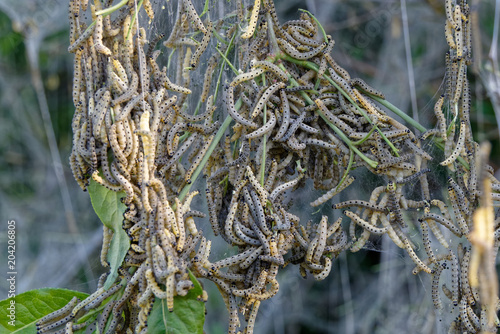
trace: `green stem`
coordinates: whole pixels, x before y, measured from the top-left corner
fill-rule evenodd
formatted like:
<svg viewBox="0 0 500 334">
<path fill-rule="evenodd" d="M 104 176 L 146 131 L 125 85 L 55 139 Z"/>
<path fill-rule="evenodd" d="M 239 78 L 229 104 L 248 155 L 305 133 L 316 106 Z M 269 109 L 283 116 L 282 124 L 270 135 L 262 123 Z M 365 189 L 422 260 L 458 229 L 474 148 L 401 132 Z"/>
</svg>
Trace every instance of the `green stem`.
<svg viewBox="0 0 500 334">
<path fill-rule="evenodd" d="M 359 107 L 355 101 L 353 101 L 351 97 L 334 81 L 329 77 L 326 74 L 322 76 L 331 83 L 337 90 L 341 92 L 344 97 L 355 107 L 372 126 L 376 128 L 377 132 L 379 133 L 381 137 L 388 145 L 392 149 L 396 156 L 399 156 L 398 150 L 392 143 L 378 127 L 377 125 L 373 123 L 364 110 Z M 292 62 L 304 67 L 317 71 L 319 70 L 319 66 L 311 62 L 307 61 L 297 60 L 285 54 L 281 53 L 279 56 L 281 59 Z"/>
<path fill-rule="evenodd" d="M 222 43 L 227 45 L 228 43 L 223 37 L 218 34 L 218 32 L 213 29 L 214 36 L 216 37 L 218 41 Z"/>
<path fill-rule="evenodd" d="M 317 108 L 315 112 L 326 122 L 329 127 L 333 129 L 343 142 L 347 144 L 350 149 L 356 153 L 356 154 L 373 168 L 376 168 L 378 164 L 377 162 L 372 160 L 365 156 L 362 152 L 357 149 L 349 138 L 338 128 L 332 123 L 328 119 L 321 111 Z M 303 96 L 307 103 L 311 105 L 316 103 L 303 91 L 300 91 L 301 95 Z M 289 75 L 289 79 L 293 86 L 300 86 L 294 78 Z M 287 73 L 287 72 L 283 65 L 279 64 L 280 69 L 281 69 Z"/>
<path fill-rule="evenodd" d="M 266 16 L 266 17 L 268 25 L 268 29 L 269 41 L 270 47 L 271 45 L 270 52 L 271 54 L 278 53 L 280 49 L 279 48 L 276 38 L 274 30 L 273 21 L 270 13 L 268 12 L 267 11 Z"/>
<path fill-rule="evenodd" d="M 349 140 L 345 134 L 327 119 L 327 118 L 319 109 L 315 111 L 336 133 L 348 146 L 351 150 L 355 152 L 356 154 L 373 168 L 377 168 L 378 162 L 371 160 L 355 147 L 353 143 Z"/>
<path fill-rule="evenodd" d="M 319 70 L 319 66 L 314 63 L 304 60 L 299 60 L 292 57 L 284 53 L 281 52 L 276 54 L 275 59 L 280 59 L 294 63 L 299 66 L 302 67 L 314 70 L 317 72 Z"/>
<path fill-rule="evenodd" d="M 141 7 L 143 2 L 143 0 L 140 0 L 138 4 L 137 5 L 137 10 L 135 11 L 130 24 L 129 29 L 127 33 L 126 39 L 128 40 L 130 36 L 131 31 L 134 25 L 135 21 L 137 17 L 137 14 Z"/>
<path fill-rule="evenodd" d="M 379 97 L 372 95 L 371 94 L 371 98 L 378 102 L 387 108 L 400 117 L 409 124 L 411 125 L 419 131 L 423 133 L 423 132 L 427 131 L 427 129 L 417 122 L 411 117 L 398 108 L 388 101 Z"/>
<path fill-rule="evenodd" d="M 240 74 L 239 73 L 238 71 L 227 58 L 226 55 L 225 55 L 220 51 L 218 47 L 216 47 L 216 49 L 224 60 L 229 66 L 236 75 Z"/>
<path fill-rule="evenodd" d="M 189 191 L 199 175 L 219 142 L 224 135 L 224 131 L 225 132 L 229 126 L 232 120 L 231 116 L 227 116 L 223 123 L 217 132 L 213 140 L 203 158 L 199 165 L 192 175 L 190 184 L 186 184 L 180 193 L 178 197 L 181 202 Z M 243 103 L 242 99 L 240 97 L 235 104 L 236 111 L 240 109 Z M 175 209 L 174 205 L 172 208 Z"/>
<path fill-rule="evenodd" d="M 319 86 L 321 82 L 321 78 L 320 80 L 319 76 L 316 80 L 316 82 L 314 86 L 314 90 L 318 90 Z"/>
<path fill-rule="evenodd" d="M 313 14 L 308 11 L 304 9 L 299 9 L 299 11 L 307 13 L 310 17 L 311 16 L 316 23 L 323 35 L 324 39 L 325 42 L 328 43 L 328 38 L 326 33 L 324 29 L 321 24 Z"/>
<path fill-rule="evenodd" d="M 221 139 L 224 135 L 224 131 L 225 132 L 229 126 L 232 120 L 231 116 L 227 116 L 223 123 L 216 134 L 209 147 L 207 151 L 203 157 L 200 163 L 194 172 L 191 178 L 191 183 L 184 186 L 180 193 L 178 197 L 181 202 L 189 192 L 192 186 L 195 182 L 197 178 L 202 171 L 211 155 Z"/>
<path fill-rule="evenodd" d="M 376 129 L 379 134 L 381 137 L 388 145 L 393 151 L 395 155 L 399 157 L 399 151 L 393 144 L 378 127 L 377 125 L 372 123 L 372 121 L 368 116 L 365 111 L 358 106 L 347 93 L 330 78 L 325 76 L 331 84 L 337 88 L 351 104 L 355 106 L 358 110 L 364 117 L 370 123 L 374 129 Z"/>
<path fill-rule="evenodd" d="M 116 292 L 104 300 L 99 307 L 90 310 L 89 312 L 78 319 L 77 324 L 83 323 L 87 321 L 89 319 L 100 314 L 109 302 L 119 299 L 123 294 L 126 287 L 126 284 Z"/>
<path fill-rule="evenodd" d="M 95 12 L 96 17 L 97 16 L 100 15 L 105 16 L 109 15 L 122 7 L 129 2 L 127 1 L 129 0 L 122 0 L 121 2 L 115 5 L 99 11 Z"/>
<path fill-rule="evenodd" d="M 199 115 L 198 114 L 202 104 L 201 100 L 199 100 L 194 112 L 193 116 Z"/>
<path fill-rule="evenodd" d="M 219 89 L 223 71 L 224 71 L 224 67 L 225 66 L 221 65 L 217 82 L 214 94 L 214 96 L 213 100 L 216 101 Z M 231 50 L 232 45 L 238 31 L 239 30 L 235 31 L 231 39 L 224 55 L 225 55 L 224 60 L 226 61 L 230 50 Z"/>
<path fill-rule="evenodd" d="M 202 12 L 199 16 L 200 18 L 204 16 L 205 14 L 209 12 L 209 0 L 206 0 L 204 6 L 204 8 Z"/>
<path fill-rule="evenodd" d="M 427 131 L 427 129 L 408 115 L 388 101 L 377 96 L 369 94 L 371 98 L 378 102 L 390 110 L 395 114 L 400 117 L 406 122 L 422 133 Z M 284 53 L 277 53 L 274 59 L 280 59 L 294 63 L 300 66 L 318 71 L 319 66 L 309 61 L 295 59 Z M 360 152 L 354 147 L 354 143 L 345 141 L 342 137 L 347 138 L 342 132 L 332 124 L 325 119 L 327 118 L 323 115 L 322 117 L 327 123 L 346 143 L 349 147 L 374 168 L 376 168 L 376 162 L 375 167 L 365 159 L 374 162 L 365 156 L 356 152 Z M 364 111 L 344 92 L 333 80 L 325 75 L 324 77 L 333 85 L 361 112 L 365 115 Z M 377 130 L 382 137 L 394 151 L 398 156 L 397 150 L 393 145 L 377 127 Z M 457 159 L 465 168 L 470 169 L 469 165 L 460 155 Z M 444 146 L 440 143 L 434 140 L 435 145 L 442 150 L 444 150 Z M 284 67 L 281 64 L 281 69 L 286 71 Z M 317 111 L 321 117 L 321 112 Z M 303 96 L 306 93 L 301 92 Z M 291 81 L 294 81 L 292 77 Z M 370 118 L 369 121 L 372 123 Z M 342 135 L 338 134 L 342 133 Z"/>
<path fill-rule="evenodd" d="M 419 131 L 423 133 L 427 131 L 427 129 L 417 122 L 411 117 L 392 104 L 386 100 L 376 96 L 370 96 L 375 100 L 393 112 L 400 117 Z M 460 155 L 457 159 L 459 163 L 463 165 L 467 169 L 469 170 L 470 166 Z M 444 144 L 438 141 L 440 140 L 436 138 L 433 141 L 435 146 L 444 151 Z"/>
<path fill-rule="evenodd" d="M 366 136 L 359 140 L 360 141 L 353 142 L 353 145 L 357 146 L 362 144 L 362 143 L 368 139 L 375 129 L 375 127 L 372 127 Z"/>
<path fill-rule="evenodd" d="M 170 68 L 171 60 L 175 51 L 176 51 L 176 48 L 173 48 L 172 51 L 171 51 L 167 61 L 167 71 Z"/>
<path fill-rule="evenodd" d="M 343 183 L 347 177 L 349 172 L 352 167 L 352 166 L 354 159 L 354 155 L 352 150 L 350 150 L 350 153 L 348 165 L 346 170 L 342 178 L 336 188 L 338 189 Z"/>
</svg>

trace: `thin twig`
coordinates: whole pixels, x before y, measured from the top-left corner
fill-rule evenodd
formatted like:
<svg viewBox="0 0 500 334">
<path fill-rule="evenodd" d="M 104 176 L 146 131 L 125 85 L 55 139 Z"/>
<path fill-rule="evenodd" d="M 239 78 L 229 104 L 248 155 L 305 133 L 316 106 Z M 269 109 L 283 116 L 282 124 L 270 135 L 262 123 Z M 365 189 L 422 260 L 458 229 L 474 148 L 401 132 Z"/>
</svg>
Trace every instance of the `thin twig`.
<svg viewBox="0 0 500 334">
<path fill-rule="evenodd" d="M 409 32 L 407 12 L 406 5 L 406 0 L 401 0 L 401 12 L 403 27 L 404 38 L 406 58 L 407 67 L 408 75 L 408 81 L 410 90 L 410 94 L 412 105 L 412 115 L 414 120 L 419 124 L 419 119 L 417 103 L 414 74 L 412 57 L 411 50 L 410 36 Z"/>
</svg>

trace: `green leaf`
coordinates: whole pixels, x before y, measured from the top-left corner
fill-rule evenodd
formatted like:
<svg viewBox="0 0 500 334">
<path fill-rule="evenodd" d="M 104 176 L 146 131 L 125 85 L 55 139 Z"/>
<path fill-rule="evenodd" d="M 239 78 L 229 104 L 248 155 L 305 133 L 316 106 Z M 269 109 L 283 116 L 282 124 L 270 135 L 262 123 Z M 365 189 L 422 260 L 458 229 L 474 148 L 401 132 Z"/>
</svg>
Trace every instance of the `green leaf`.
<svg viewBox="0 0 500 334">
<path fill-rule="evenodd" d="M 190 271 L 190 278 L 195 287 L 191 289 L 186 296 L 174 296 L 174 308 L 173 312 L 169 312 L 165 300 L 155 299 L 151 314 L 148 319 L 148 334 L 183 334 L 187 333 L 198 334 L 202 334 L 205 317 L 205 304 L 201 301 L 197 300 L 198 296 L 202 295 L 203 290 L 200 284 Z"/>
<path fill-rule="evenodd" d="M 0 301 L 0 333 L 32 334 L 36 333 L 36 321 L 48 314 L 53 312 L 63 307 L 75 296 L 82 300 L 89 296 L 84 293 L 65 289 L 47 288 L 41 288 L 43 289 L 31 290 L 11 298 Z M 14 325 L 8 323 L 12 320 L 11 311 L 15 313 L 15 321 Z M 14 306 L 15 310 L 12 310 L 12 305 Z"/>
<path fill-rule="evenodd" d="M 111 229 L 115 232 L 122 229 L 123 214 L 127 207 L 122 203 L 121 198 L 126 196 L 125 192 L 115 192 L 106 188 L 95 181 L 92 178 L 88 187 L 92 205 L 96 213 L 104 225 Z"/>
<path fill-rule="evenodd" d="M 110 273 L 106 280 L 105 284 L 103 286 L 105 290 L 109 289 L 115 281 L 118 276 L 118 269 L 121 265 L 130 247 L 130 241 L 128 236 L 126 232 L 122 229 L 115 232 L 111 241 L 107 256 L 108 261 L 110 264 Z"/>
<path fill-rule="evenodd" d="M 110 273 L 107 278 L 103 288 L 107 290 L 115 281 L 118 276 L 118 269 L 121 265 L 130 247 L 130 241 L 128 236 L 122 227 L 123 215 L 127 207 L 122 203 L 121 198 L 126 196 L 125 192 L 115 192 L 106 188 L 95 181 L 91 178 L 88 188 L 93 208 L 103 224 L 109 228 L 114 232 L 107 255 L 107 259 L 110 264 Z"/>
</svg>

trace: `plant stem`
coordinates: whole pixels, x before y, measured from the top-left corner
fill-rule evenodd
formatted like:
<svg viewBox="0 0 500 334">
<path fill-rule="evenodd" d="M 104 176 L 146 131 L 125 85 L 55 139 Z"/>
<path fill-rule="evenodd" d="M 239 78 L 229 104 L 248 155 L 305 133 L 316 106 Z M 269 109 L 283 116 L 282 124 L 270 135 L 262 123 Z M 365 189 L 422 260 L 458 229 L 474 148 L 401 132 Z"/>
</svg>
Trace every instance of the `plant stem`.
<svg viewBox="0 0 500 334">
<path fill-rule="evenodd" d="M 378 164 L 377 162 L 372 160 L 365 156 L 362 152 L 357 149 L 349 138 L 339 129 L 332 123 L 328 119 L 321 111 L 317 108 L 315 112 L 326 122 L 328 126 L 334 130 L 344 143 L 346 143 L 350 149 L 356 153 L 362 159 L 369 164 L 372 168 L 376 168 Z M 307 103 L 311 105 L 316 103 L 303 91 L 300 91 L 301 95 L 303 96 Z M 294 78 L 289 75 L 289 79 L 292 84 L 292 86 L 296 87 L 300 86 Z M 278 66 L 284 71 L 287 72 L 283 65 L 279 64 Z"/>
<path fill-rule="evenodd" d="M 216 47 L 216 49 L 224 60 L 229 66 L 236 75 L 240 74 L 239 73 L 238 71 L 227 58 L 226 55 L 225 55 L 220 51 L 218 47 Z"/>
<path fill-rule="evenodd" d="M 355 101 L 339 86 L 331 78 L 324 74 L 323 77 L 327 80 L 351 103 L 363 116 L 372 126 L 376 128 L 381 137 L 388 145 L 392 149 L 396 156 L 399 156 L 398 150 L 379 128 L 376 124 L 373 124 L 372 120 L 368 116 L 364 110 L 359 107 Z M 285 54 L 279 54 L 280 58 L 287 61 L 290 61 L 315 71 L 319 71 L 319 66 L 311 62 L 307 61 L 303 61 L 297 60 Z"/>
<path fill-rule="evenodd" d="M 137 17 L 137 14 L 141 7 L 142 6 L 143 0 L 140 0 L 138 4 L 137 5 L 136 9 L 132 18 L 131 23 L 129 27 L 129 29 L 127 33 L 126 39 L 128 40 L 130 36 L 131 31 L 134 25 L 135 21 Z"/>
<path fill-rule="evenodd" d="M 110 15 L 110 14 L 124 6 L 124 5 L 128 3 L 128 0 L 122 0 L 122 1 L 115 5 L 99 11 L 95 12 L 95 15 L 100 15 L 105 16 Z"/>
<path fill-rule="evenodd" d="M 184 186 L 180 193 L 178 197 L 181 202 L 189 192 L 192 186 L 195 182 L 197 178 L 202 171 L 211 155 L 224 134 L 224 133 L 229 126 L 232 120 L 233 119 L 228 115 L 219 129 L 199 165 L 194 172 L 191 178 L 191 183 Z"/>
<path fill-rule="evenodd" d="M 218 41 L 227 45 L 228 43 L 223 37 L 219 35 L 217 31 L 216 32 L 214 28 L 213 30 L 214 36 L 218 39 L 216 40 L 220 40 Z"/>
<path fill-rule="evenodd" d="M 204 16 L 207 13 L 209 13 L 209 0 L 206 0 L 204 6 L 204 8 L 202 12 L 199 16 L 200 18 Z"/>
<path fill-rule="evenodd" d="M 225 66 L 221 65 L 217 82 L 214 94 L 214 96 L 213 100 L 216 101 L 219 89 L 223 71 Z M 238 31 L 239 30 L 235 31 L 231 39 L 224 55 L 225 55 L 224 60 L 227 61 L 227 55 L 228 55 L 230 50 L 231 50 L 232 45 Z"/>
<path fill-rule="evenodd" d="M 388 101 L 379 97 L 372 95 L 371 94 L 371 98 L 378 102 L 393 112 L 419 131 L 423 133 L 423 132 L 427 131 L 427 129 L 417 122 L 411 117 L 398 108 Z"/>
<path fill-rule="evenodd" d="M 345 171 L 343 176 L 340 181 L 336 187 L 338 189 L 343 183 L 347 177 L 350 170 L 352 166 L 354 158 L 354 155 L 352 150 L 351 148 L 350 153 L 348 165 L 346 171 Z"/>
<path fill-rule="evenodd" d="M 273 21 L 270 13 L 268 12 L 267 11 L 266 16 L 266 17 L 268 25 L 269 43 L 271 47 L 270 52 L 271 54 L 275 54 L 279 52 L 279 46 L 278 46 L 274 30 Z"/>
<path fill-rule="evenodd" d="M 375 127 L 372 127 L 366 136 L 359 140 L 360 141 L 353 142 L 353 145 L 357 146 L 362 144 L 362 143 L 368 139 L 375 129 Z"/>
<path fill-rule="evenodd" d="M 322 25 L 321 24 L 313 14 L 308 11 L 304 9 L 299 9 L 299 11 L 307 13 L 310 17 L 311 16 L 316 23 L 323 35 L 324 39 L 325 42 L 328 43 L 328 38 L 326 33 Z"/>
</svg>

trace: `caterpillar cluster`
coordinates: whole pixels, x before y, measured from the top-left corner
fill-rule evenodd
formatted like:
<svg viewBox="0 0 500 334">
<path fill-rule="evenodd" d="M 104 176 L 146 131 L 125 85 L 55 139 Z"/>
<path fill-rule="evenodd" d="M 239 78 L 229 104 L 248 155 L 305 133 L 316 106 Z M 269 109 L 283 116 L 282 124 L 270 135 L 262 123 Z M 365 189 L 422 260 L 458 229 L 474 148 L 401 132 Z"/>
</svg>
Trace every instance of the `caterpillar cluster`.
<svg viewBox="0 0 500 334">
<path fill-rule="evenodd" d="M 500 222 L 493 213 L 493 202 L 500 200 L 500 184 L 487 164 L 487 149 L 473 141 L 470 125 L 470 93 L 466 73 L 471 60 L 469 10 L 466 1 L 446 1 L 447 22 L 445 32 L 451 50 L 447 54 L 446 90 L 434 107 L 438 126 L 419 135 L 387 113 L 385 96 L 359 78 L 354 78 L 331 57 L 334 42 L 310 13 L 303 12 L 299 19 L 280 24 L 272 0 L 257 0 L 247 10 L 237 1 L 236 14 L 212 21 L 200 19 L 191 0 L 178 1 L 176 22 L 162 45 L 174 51 L 177 61 L 175 81 L 169 75 L 169 68 L 160 66 L 156 45 L 167 33 L 146 40 L 148 26 L 141 26 L 139 7 L 132 0 L 117 9 L 107 0 L 102 9 L 99 0 L 89 7 L 93 22 L 87 26 L 79 21 L 81 8 L 85 11 L 86 1 L 70 1 L 71 43 L 69 51 L 75 53 L 73 97 L 76 109 L 73 121 L 73 150 L 70 161 L 75 178 L 84 190 L 90 178 L 111 190 L 126 192 L 123 227 L 132 243 L 119 272 L 120 277 L 110 289 L 103 289 L 104 275 L 97 291 L 83 301 L 72 300 L 68 306 L 38 321 L 39 333 L 55 330 L 62 333 L 85 327 L 76 321 L 111 296 L 98 319 L 92 318 L 82 324 L 96 323 L 101 332 L 147 332 L 147 318 L 155 298 L 164 299 L 172 311 L 174 295 L 185 295 L 192 286 L 187 269 L 197 277 L 213 281 L 220 290 L 229 313 L 228 333 L 252 333 L 260 304 L 279 292 L 278 271 L 291 264 L 297 265 L 302 276 L 312 275 L 317 281 L 327 278 L 336 257 L 345 250 L 356 252 L 363 248 L 372 235 L 386 235 L 415 262 L 414 275 L 424 271 L 432 276 L 431 297 L 437 310 L 444 309 L 440 289 L 450 299 L 451 308 L 458 307 L 451 331 L 490 332 L 497 321 L 497 294 L 493 264 L 499 244 Z M 304 223 L 293 211 L 295 205 L 289 200 L 309 183 L 324 194 L 310 201 L 312 207 L 323 206 L 347 188 L 363 182 L 352 175 L 354 170 L 364 170 L 365 177 L 378 178 L 384 185 L 373 188 L 369 197 L 333 203 L 332 208 L 343 215 L 333 222 L 327 214 Z M 191 209 L 191 202 L 199 191 L 188 192 L 202 170 L 206 178 L 207 211 L 214 234 L 236 248 L 236 255 L 214 260 L 210 253 L 211 244 L 197 227 L 195 219 L 206 214 Z M 192 91 L 191 72 L 206 71 L 196 112 L 187 97 Z M 446 197 L 431 191 L 428 178 L 432 171 L 448 172 Z M 215 34 L 220 41 L 205 66 L 200 60 Z M 101 259 L 103 266 L 112 231 L 105 229 Z M 156 12 L 148 0 L 139 3 L 152 21 Z M 442 284 L 441 272 L 451 268 L 451 285 Z M 443 149 L 445 158 L 439 163 L 440 155 L 426 149 L 433 145 Z M 219 78 L 228 67 L 235 75 L 225 83 Z M 214 71 L 221 69 L 215 86 Z M 214 120 L 225 116 L 223 124 Z M 108 13 L 113 7 L 113 21 Z M 197 114 L 203 104 L 205 111 Z"/>
<path fill-rule="evenodd" d="M 485 164 L 486 158 L 479 159 L 479 145 L 472 140 L 469 121 L 470 97 L 465 67 L 470 63 L 470 43 L 459 44 L 463 52 L 453 49 L 448 54 L 451 64 L 446 73 L 446 93 L 436 104 L 438 127 L 419 136 L 387 114 L 376 102 L 383 102 L 385 96 L 359 79 L 350 77 L 348 72 L 337 64 L 330 54 L 335 41 L 329 36 L 324 36 L 313 16 L 302 14 L 301 19 L 279 24 L 272 2 L 263 0 L 263 8 L 256 19 L 254 9 L 261 5 L 258 0 L 249 13 L 240 13 L 240 17 L 250 19 L 238 55 L 240 71 L 225 88 L 224 102 L 227 112 L 236 123 L 230 137 L 220 148 L 221 155 L 207 167 L 208 182 L 207 194 L 213 231 L 239 250 L 238 254 L 206 266 L 204 274 L 216 283 L 224 296 L 230 317 L 229 333 L 235 333 L 239 324 L 235 304 L 247 321 L 245 332 L 253 330 L 255 310 L 263 300 L 276 294 L 278 286 L 274 274 L 289 263 L 298 264 L 303 277 L 309 272 L 317 279 L 324 279 L 328 274 L 332 259 L 346 248 L 354 252 L 363 248 L 371 235 L 387 234 L 395 244 L 404 250 L 416 265 L 414 275 L 422 271 L 433 276 L 433 302 L 439 309 L 443 304 L 434 286 L 439 285 L 440 274 L 449 261 L 452 270 L 451 307 L 460 305 L 460 325 L 452 324 L 470 332 L 487 331 L 496 320 L 497 297 L 488 297 L 488 301 L 480 302 L 480 295 L 469 289 L 469 259 L 456 255 L 457 240 L 466 236 L 475 248 L 479 242 L 473 238 L 473 213 L 477 210 L 481 195 L 497 201 L 500 195 L 494 190 L 487 193 L 477 190 L 480 174 L 497 188 L 499 183 Z M 342 230 L 340 220 L 329 226 L 325 215 L 317 224 L 302 224 L 287 208 L 284 192 L 293 193 L 305 185 L 306 179 L 312 179 L 314 187 L 326 193 L 312 202 L 311 207 L 324 204 L 355 181 L 350 172 L 363 167 L 384 181 L 387 185 L 374 188 L 369 200 L 352 200 L 333 204 L 333 209 L 342 209 L 350 224 L 347 233 Z M 433 160 L 440 157 L 424 149 L 433 144 L 444 147 L 445 159 L 439 164 L 449 169 L 448 196 L 444 200 L 429 190 L 428 172 L 439 167 Z M 467 4 L 463 2 L 457 8 L 463 29 L 457 28 L 456 39 L 465 37 L 470 31 Z M 488 236 L 496 242 L 480 256 L 497 257 L 499 225 L 497 219 Z M 497 296 L 494 279 L 482 279 L 480 285 Z M 441 108 L 445 105 L 456 114 L 448 125 Z M 457 239 L 451 239 L 443 229 L 449 230 Z M 273 242 L 284 240 L 275 251 Z M 421 227 L 415 236 L 413 226 Z M 425 254 L 417 249 L 423 243 Z M 456 135 L 452 132 L 455 125 L 459 128 Z M 220 266 L 228 267 L 227 271 L 220 271 Z M 494 319 L 485 319 L 488 312 Z"/>
<path fill-rule="evenodd" d="M 94 323 L 101 333 L 130 332 L 147 333 L 147 320 L 155 299 L 164 299 L 169 310 L 174 310 L 174 296 L 185 296 L 193 286 L 189 273 L 200 259 L 206 259 L 210 246 L 194 221 L 206 214 L 191 209 L 191 202 L 198 192 L 188 192 L 182 197 L 177 193 L 185 185 L 201 160 L 217 126 L 210 117 L 215 108 L 209 105 L 206 113 L 195 116 L 183 111 L 183 102 L 190 93 L 190 71 L 182 67 L 176 80 L 171 79 L 167 66 L 161 67 L 157 61 L 161 50 L 155 50 L 164 33 L 147 40 L 149 25 L 141 25 L 143 20 L 142 7 L 152 21 L 155 15 L 153 5 L 148 1 L 121 3 L 121 8 L 113 8 L 111 1 L 95 1 L 88 6 L 93 22 L 87 26 L 81 18 L 87 10 L 87 2 L 72 0 L 69 13 L 71 30 L 69 51 L 75 53 L 74 70 L 73 97 L 76 108 L 72 124 L 74 135 L 70 163 L 75 178 L 84 190 L 90 179 L 113 191 L 122 191 L 127 194 L 123 201 L 128 208 L 123 216 L 123 228 L 129 236 L 131 245 L 119 270 L 119 277 L 110 289 L 103 288 L 106 275 L 101 278 L 97 291 L 83 301 L 73 301 L 64 308 L 40 320 L 37 325 L 38 333 L 50 331 L 68 333 Z M 190 1 L 179 4 L 179 18 L 167 42 L 182 40 L 193 31 L 204 30 L 204 36 L 199 44 L 184 46 L 176 45 L 177 57 L 194 68 L 206 47 L 211 35 L 197 15 Z M 101 263 L 107 268 L 107 254 L 113 232 L 105 226 Z M 86 315 L 97 308 L 106 300 L 105 306 L 98 319 Z M 181 162 L 183 158 L 192 162 L 187 170 Z M 86 321 L 78 322 L 84 316 Z"/>
<path fill-rule="evenodd" d="M 500 243 L 500 219 L 493 203 L 500 200 L 499 182 L 493 175 L 493 170 L 487 163 L 490 151 L 488 143 L 480 145 L 473 140 L 470 122 L 471 96 L 467 74 L 467 66 L 472 63 L 472 53 L 470 7 L 466 1 L 445 1 L 446 18 L 445 31 L 446 40 L 450 48 L 446 55 L 445 91 L 433 107 L 437 120 L 437 128 L 429 131 L 435 135 L 434 139 L 443 145 L 445 158 L 439 164 L 448 168 L 447 189 L 447 204 L 434 199 L 429 203 L 438 209 L 441 215 L 431 213 L 426 207 L 424 216 L 419 220 L 423 227 L 426 222 L 432 230 L 436 223 L 442 225 L 457 237 L 467 237 L 466 246 L 449 244 L 442 238 L 436 236 L 440 242 L 449 252 L 435 255 L 428 251 L 436 248 L 430 241 L 424 240 L 429 258 L 428 263 L 434 263 L 432 298 L 436 309 L 440 310 L 442 305 L 439 293 L 441 266 L 446 267 L 445 259 L 451 261 L 451 291 L 445 284 L 441 285 L 444 294 L 459 311 L 449 330 L 450 333 L 471 332 L 496 333 L 500 323 L 497 314 L 499 309 L 498 300 L 498 286 L 496 274 L 492 274 L 495 269 L 495 261 Z M 488 219 L 481 214 L 487 210 L 490 215 Z M 480 242 L 478 236 L 481 232 L 482 237 Z"/>
<path fill-rule="evenodd" d="M 279 287 L 276 277 L 279 269 L 291 263 L 299 266 L 300 273 L 305 277 L 309 273 L 319 280 L 326 278 L 330 272 L 332 261 L 344 249 L 361 249 L 371 233 L 383 234 L 388 228 L 379 228 L 366 223 L 362 237 L 352 236 L 351 241 L 341 227 L 341 219 L 329 225 L 327 215 L 315 223 L 301 224 L 299 218 L 287 210 L 286 193 L 296 191 L 304 186 L 306 179 L 312 179 L 315 187 L 327 192 L 312 202 L 311 206 L 320 206 L 354 182 L 350 170 L 367 165 L 375 174 L 386 175 L 400 181 L 420 171 L 418 167 L 409 163 L 415 159 L 426 159 L 429 155 L 418 146 L 418 140 L 409 129 L 390 117 L 372 101 L 371 96 L 384 96 L 359 78 L 351 79 L 347 71 L 339 66 L 329 54 L 335 43 L 330 36 L 323 36 L 311 15 L 303 14 L 300 20 L 290 21 L 281 26 L 276 19 L 272 2 L 264 2 L 264 10 L 254 21 L 253 10 L 248 13 L 255 37 L 243 36 L 237 57 L 242 70 L 226 85 L 223 100 L 227 113 L 235 122 L 231 133 L 220 146 L 220 153 L 207 164 L 207 198 L 210 220 L 214 232 L 230 244 L 238 247 L 238 254 L 206 265 L 198 275 L 214 280 L 223 295 L 230 315 L 229 332 L 236 333 L 240 324 L 237 310 L 246 318 L 247 324 L 244 330 L 248 333 L 253 332 L 254 318 L 261 301 L 275 295 Z M 350 218 L 362 225 L 365 220 L 352 211 Z M 272 35 L 279 36 L 273 45 Z M 308 67 L 301 65 L 306 60 Z"/>
</svg>

